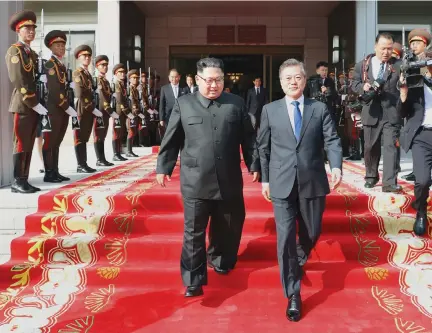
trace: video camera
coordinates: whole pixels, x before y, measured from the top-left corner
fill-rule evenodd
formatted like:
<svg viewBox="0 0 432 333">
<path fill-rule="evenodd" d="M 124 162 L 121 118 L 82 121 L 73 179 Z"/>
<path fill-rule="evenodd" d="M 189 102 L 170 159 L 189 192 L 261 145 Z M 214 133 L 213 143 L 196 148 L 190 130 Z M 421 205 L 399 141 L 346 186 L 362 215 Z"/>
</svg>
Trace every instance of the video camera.
<svg viewBox="0 0 432 333">
<path fill-rule="evenodd" d="M 432 65 L 432 58 L 420 58 L 414 54 L 412 50 L 407 50 L 404 55 L 400 69 L 401 69 L 401 73 L 404 77 L 408 88 L 415 88 L 422 87 L 424 83 L 423 75 L 420 72 L 420 68 Z"/>
<path fill-rule="evenodd" d="M 371 85 L 371 89 L 370 89 L 363 94 L 358 96 L 359 101 L 363 104 L 368 104 L 377 96 L 381 95 L 383 84 L 384 86 L 385 81 L 381 79 L 376 79 Z"/>
</svg>

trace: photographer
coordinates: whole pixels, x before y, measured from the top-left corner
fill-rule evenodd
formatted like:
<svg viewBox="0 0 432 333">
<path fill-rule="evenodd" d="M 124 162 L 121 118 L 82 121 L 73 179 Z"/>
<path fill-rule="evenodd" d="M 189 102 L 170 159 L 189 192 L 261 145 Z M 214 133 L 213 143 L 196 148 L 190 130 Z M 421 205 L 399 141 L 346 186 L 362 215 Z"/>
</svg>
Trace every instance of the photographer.
<svg viewBox="0 0 432 333">
<path fill-rule="evenodd" d="M 431 182 L 432 156 L 432 80 L 429 75 L 432 71 L 432 66 L 428 66 L 428 73 L 424 77 L 424 83 L 423 87 L 408 89 L 404 76 L 401 77 L 400 98 L 398 105 L 398 110 L 402 116 L 406 118 L 406 123 L 401 134 L 401 144 L 406 153 L 410 148 L 412 151 L 413 163 L 413 167 L 415 178 L 415 184 L 414 188 L 415 200 L 412 207 L 417 210 L 416 218 L 413 230 L 416 235 L 421 236 L 426 233 L 428 224 L 427 215 L 427 200 L 429 196 L 429 190 Z M 431 59 L 432 53 L 425 55 Z"/>
<path fill-rule="evenodd" d="M 402 188 L 397 184 L 398 164 L 398 150 L 401 121 L 400 115 L 395 107 L 399 98 L 398 84 L 401 61 L 392 57 L 393 45 L 393 36 L 387 33 L 381 33 L 376 36 L 375 47 L 375 54 L 368 55 L 363 60 L 356 64 L 352 87 L 353 91 L 359 95 L 359 99 L 363 105 L 361 116 L 364 133 L 364 157 L 366 169 L 365 182 L 365 188 L 374 188 L 379 180 L 378 168 L 381 155 L 381 136 L 383 136 L 384 153 L 383 158 L 383 171 L 382 192 L 399 192 Z"/>
<path fill-rule="evenodd" d="M 420 59 L 424 57 L 426 48 L 429 44 L 431 40 L 431 34 L 427 30 L 423 29 L 415 29 L 410 32 L 408 36 L 408 40 L 409 46 L 415 56 Z M 401 177 L 408 181 L 415 181 L 414 171 L 404 176 Z M 426 67 L 422 68 L 422 72 L 426 71 Z"/>
</svg>

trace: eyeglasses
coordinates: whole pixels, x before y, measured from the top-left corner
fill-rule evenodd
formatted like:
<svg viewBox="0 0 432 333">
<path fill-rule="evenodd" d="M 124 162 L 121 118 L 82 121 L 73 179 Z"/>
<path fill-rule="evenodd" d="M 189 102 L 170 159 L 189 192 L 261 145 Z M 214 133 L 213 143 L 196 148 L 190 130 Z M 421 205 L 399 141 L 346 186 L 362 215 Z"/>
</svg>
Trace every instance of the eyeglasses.
<svg viewBox="0 0 432 333">
<path fill-rule="evenodd" d="M 224 77 L 212 78 L 204 78 L 199 75 L 196 76 L 198 77 L 204 81 L 208 86 L 212 85 L 213 81 L 214 82 L 218 85 L 222 84 L 224 81 Z"/>
</svg>

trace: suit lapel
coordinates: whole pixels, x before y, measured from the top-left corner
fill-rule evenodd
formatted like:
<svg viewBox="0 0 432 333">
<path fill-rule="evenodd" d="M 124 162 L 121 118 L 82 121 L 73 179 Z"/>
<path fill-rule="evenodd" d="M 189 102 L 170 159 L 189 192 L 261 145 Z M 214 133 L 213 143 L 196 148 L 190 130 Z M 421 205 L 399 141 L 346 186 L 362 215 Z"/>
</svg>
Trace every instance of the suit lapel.
<svg viewBox="0 0 432 333">
<path fill-rule="evenodd" d="M 283 98 L 280 100 L 280 104 L 278 109 L 280 113 L 280 117 L 282 120 L 283 128 L 287 128 L 288 129 L 288 133 L 292 140 L 294 140 L 293 142 L 297 141 L 296 140 L 291 122 L 289 116 L 289 114 L 286 103 L 285 98 Z"/>
<path fill-rule="evenodd" d="M 303 136 L 307 128 L 312 117 L 314 112 L 314 108 L 311 104 L 311 102 L 310 100 L 305 98 L 304 103 L 304 107 L 302 121 L 302 125 L 300 134 L 300 138 L 298 142 L 298 145 L 302 140 Z"/>
</svg>

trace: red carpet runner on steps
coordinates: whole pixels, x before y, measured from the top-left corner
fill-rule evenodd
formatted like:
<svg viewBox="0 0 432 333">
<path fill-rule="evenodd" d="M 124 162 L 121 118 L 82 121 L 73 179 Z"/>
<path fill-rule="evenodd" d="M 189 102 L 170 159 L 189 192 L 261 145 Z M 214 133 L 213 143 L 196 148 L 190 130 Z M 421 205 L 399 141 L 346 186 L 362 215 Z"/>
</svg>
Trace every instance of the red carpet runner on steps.
<svg viewBox="0 0 432 333">
<path fill-rule="evenodd" d="M 285 318 L 286 301 L 283 296 L 276 258 L 275 228 L 270 204 L 261 199 L 260 184 L 254 184 L 245 172 L 245 196 L 247 213 L 238 265 L 228 276 L 219 276 L 209 269 L 209 284 L 204 290 L 204 297 L 185 300 L 179 272 L 179 261 L 183 228 L 178 168 L 166 189 L 155 186 L 153 173 L 156 155 L 139 159 L 40 196 L 38 212 L 26 218 L 26 234 L 12 242 L 12 260 L 0 267 L 0 332 L 119 333 L 144 332 L 158 333 L 207 332 L 265 333 L 292 332 L 432 332 L 432 260 L 431 227 L 427 238 L 414 237 L 411 231 L 414 217 L 410 204 L 412 200 L 412 185 L 404 184 L 407 191 L 405 195 L 382 194 L 379 187 L 370 191 L 363 188 L 363 168 L 353 164 L 345 164 L 344 184 L 328 197 L 322 236 L 305 269 L 306 273 L 303 284 L 304 318 L 298 323 L 290 323 Z"/>
</svg>

